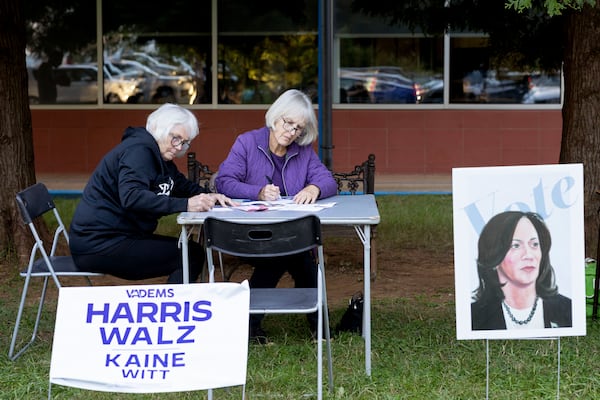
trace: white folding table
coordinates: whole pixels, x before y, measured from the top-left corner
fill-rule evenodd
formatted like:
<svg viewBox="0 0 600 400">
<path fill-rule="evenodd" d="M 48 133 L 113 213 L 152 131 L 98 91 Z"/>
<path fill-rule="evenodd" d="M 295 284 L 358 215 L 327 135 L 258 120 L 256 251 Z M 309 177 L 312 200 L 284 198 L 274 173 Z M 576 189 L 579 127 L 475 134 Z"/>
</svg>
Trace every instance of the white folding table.
<svg viewBox="0 0 600 400">
<path fill-rule="evenodd" d="M 180 242 L 183 255 L 183 283 L 189 283 L 188 245 L 188 238 L 196 225 L 202 225 L 205 218 L 210 217 L 218 218 L 241 223 L 254 223 L 282 221 L 313 213 L 319 217 L 321 224 L 326 225 L 353 226 L 363 246 L 364 284 L 363 336 L 365 343 L 365 367 L 367 376 L 371 376 L 371 304 L 370 293 L 371 271 L 370 259 L 371 247 L 371 226 L 380 223 L 380 217 L 374 195 L 366 194 L 364 195 L 340 195 L 321 200 L 317 202 L 327 203 L 336 202 L 333 207 L 323 209 L 317 212 L 299 211 L 292 211 L 283 209 L 252 212 L 237 210 L 198 212 L 183 212 L 178 215 L 177 221 L 182 227 Z"/>
</svg>

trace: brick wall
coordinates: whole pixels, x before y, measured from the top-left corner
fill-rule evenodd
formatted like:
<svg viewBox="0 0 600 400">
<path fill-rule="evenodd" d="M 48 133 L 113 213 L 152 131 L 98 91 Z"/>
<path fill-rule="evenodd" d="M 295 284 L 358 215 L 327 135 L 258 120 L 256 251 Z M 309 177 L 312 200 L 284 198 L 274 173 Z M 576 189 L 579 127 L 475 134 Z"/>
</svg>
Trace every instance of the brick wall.
<svg viewBox="0 0 600 400">
<path fill-rule="evenodd" d="M 351 170 L 355 165 L 364 161 L 369 153 L 376 154 L 377 174 L 450 174 L 452 167 L 558 163 L 562 127 L 561 110 L 333 110 L 333 168 L 338 171 Z M 143 126 L 150 110 L 39 110 L 32 110 L 34 134 L 35 164 L 37 173 L 61 173 L 88 174 L 93 170 L 102 156 L 119 141 L 125 126 Z M 200 123 L 200 136 L 192 143 L 191 150 L 197 153 L 198 159 L 215 169 L 227 154 L 237 134 L 264 125 L 264 110 L 193 110 Z M 185 158 L 177 161 L 181 170 L 185 172 Z"/>
</svg>

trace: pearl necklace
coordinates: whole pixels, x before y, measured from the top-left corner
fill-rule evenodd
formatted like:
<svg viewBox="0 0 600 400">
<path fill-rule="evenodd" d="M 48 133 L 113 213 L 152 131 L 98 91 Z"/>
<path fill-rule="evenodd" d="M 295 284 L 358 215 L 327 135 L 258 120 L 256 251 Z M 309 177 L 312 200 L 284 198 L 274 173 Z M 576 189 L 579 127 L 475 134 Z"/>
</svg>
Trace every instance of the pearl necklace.
<svg viewBox="0 0 600 400">
<path fill-rule="evenodd" d="M 519 325 L 525 325 L 529 323 L 532 319 L 536 311 L 539 297 L 537 295 L 534 304 L 530 313 L 526 319 L 524 320 L 519 320 L 515 318 L 511 311 L 510 306 L 509 307 L 504 300 L 502 303 L 504 308 L 508 315 L 512 321 L 513 322 Z"/>
</svg>

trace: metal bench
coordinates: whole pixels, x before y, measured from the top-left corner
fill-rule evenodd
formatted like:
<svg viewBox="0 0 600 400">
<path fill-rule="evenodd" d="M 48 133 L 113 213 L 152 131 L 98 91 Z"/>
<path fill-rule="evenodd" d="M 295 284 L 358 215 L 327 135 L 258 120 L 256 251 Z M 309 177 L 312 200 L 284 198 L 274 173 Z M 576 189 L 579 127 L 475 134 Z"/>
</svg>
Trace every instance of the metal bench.
<svg viewBox="0 0 600 400">
<path fill-rule="evenodd" d="M 337 182 L 338 186 L 338 194 L 360 195 L 361 194 L 375 194 L 375 154 L 369 154 L 367 160 L 355 166 L 353 171 L 347 172 L 340 172 L 332 171 L 333 176 Z M 356 238 L 356 233 L 352 227 L 322 225 L 322 232 L 325 238 L 329 237 Z M 371 270 L 371 280 L 374 281 L 377 274 L 377 269 L 376 226 L 371 227 L 371 238 L 370 242 L 371 246 L 370 260 Z"/>
<path fill-rule="evenodd" d="M 339 172 L 331 171 L 338 184 L 338 194 L 349 194 L 354 195 L 362 193 L 363 194 L 374 194 L 375 190 L 375 154 L 369 154 L 368 159 L 361 164 L 355 166 L 354 170 L 347 172 Z"/>
<path fill-rule="evenodd" d="M 196 152 L 189 152 L 187 155 L 187 159 L 188 179 L 194 182 L 196 182 L 202 187 L 212 192 L 216 192 L 214 185 L 214 180 L 217 174 L 211 170 L 208 165 L 203 164 L 196 159 Z"/>
</svg>

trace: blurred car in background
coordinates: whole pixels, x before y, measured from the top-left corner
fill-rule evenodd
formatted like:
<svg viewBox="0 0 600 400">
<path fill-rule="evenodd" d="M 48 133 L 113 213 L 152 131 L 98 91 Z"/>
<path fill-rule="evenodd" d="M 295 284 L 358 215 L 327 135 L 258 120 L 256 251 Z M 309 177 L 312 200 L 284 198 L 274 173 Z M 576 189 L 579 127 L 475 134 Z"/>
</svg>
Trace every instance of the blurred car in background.
<svg viewBox="0 0 600 400">
<path fill-rule="evenodd" d="M 474 70 L 465 75 L 462 82 L 462 89 L 465 100 L 470 101 L 486 103 L 519 103 L 524 93 L 528 90 L 529 74 L 521 72 L 500 70 Z"/>
<path fill-rule="evenodd" d="M 189 74 L 189 71 L 185 71 L 182 67 L 173 65 L 168 63 L 167 60 L 157 55 L 152 55 L 142 52 L 127 52 L 121 56 L 122 58 L 138 62 L 148 67 L 158 73 L 162 75 L 182 75 Z"/>
<path fill-rule="evenodd" d="M 138 61 L 123 58 L 109 61 L 105 61 L 105 66 L 110 70 L 116 69 L 122 71 L 125 76 L 138 78 L 142 80 L 141 86 L 143 94 L 139 101 L 143 103 L 163 103 L 167 102 L 183 104 L 193 104 L 197 98 L 198 92 L 196 81 L 190 74 L 178 74 L 176 69 L 170 69 L 168 74 L 161 73 L 145 64 Z M 160 71 L 166 71 L 164 68 Z"/>
<path fill-rule="evenodd" d="M 98 103 L 98 70 L 96 64 L 62 64 L 54 70 L 55 79 L 58 83 L 56 103 L 69 104 L 75 104 Z M 126 77 L 117 70 L 111 71 L 107 68 L 103 68 L 104 89 L 103 96 L 105 103 L 137 103 L 142 93 L 141 80 L 135 77 Z M 39 104 L 38 85 L 36 77 L 36 69 L 28 67 L 28 75 L 29 79 L 28 88 L 30 104 Z"/>
<path fill-rule="evenodd" d="M 401 69 L 396 67 L 366 67 L 364 68 L 341 68 L 339 72 L 341 97 L 340 95 L 340 101 L 350 103 L 409 104 L 415 104 L 417 101 L 417 95 L 418 85 L 413 81 L 401 73 Z"/>
<path fill-rule="evenodd" d="M 531 78 L 528 92 L 525 93 L 522 99 L 522 104 L 560 104 L 561 100 L 561 76 L 558 74 L 541 74 Z"/>
<path fill-rule="evenodd" d="M 443 98 L 444 86 L 443 79 L 439 78 L 433 78 L 418 85 L 417 94 L 417 102 L 423 104 L 439 104 L 443 103 Z"/>
<path fill-rule="evenodd" d="M 358 77 L 346 75 L 347 76 L 340 76 L 340 103 L 346 103 L 363 104 L 374 103 L 374 100 L 366 87 L 365 79 Z"/>
</svg>

